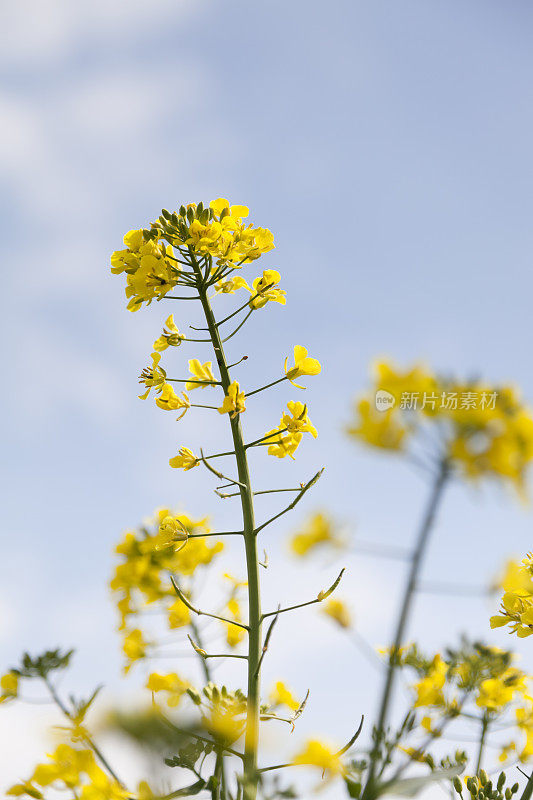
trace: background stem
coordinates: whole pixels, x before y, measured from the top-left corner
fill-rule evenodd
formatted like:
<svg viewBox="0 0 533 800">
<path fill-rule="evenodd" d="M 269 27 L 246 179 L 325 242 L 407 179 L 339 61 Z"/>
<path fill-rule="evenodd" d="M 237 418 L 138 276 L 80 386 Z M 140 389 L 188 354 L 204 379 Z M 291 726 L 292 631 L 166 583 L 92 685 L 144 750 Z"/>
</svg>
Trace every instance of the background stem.
<svg viewBox="0 0 533 800">
<path fill-rule="evenodd" d="M 449 473 L 447 462 L 443 460 L 435 480 L 421 524 L 412 558 L 396 628 L 392 647 L 390 651 L 387 672 L 380 705 L 377 723 L 375 729 L 375 742 L 371 757 L 368 779 L 361 800 L 368 800 L 375 796 L 375 777 L 380 748 L 386 728 L 393 689 L 396 668 L 398 664 L 398 654 L 403 642 L 411 609 L 418 576 L 430 536 L 436 514 Z"/>
</svg>

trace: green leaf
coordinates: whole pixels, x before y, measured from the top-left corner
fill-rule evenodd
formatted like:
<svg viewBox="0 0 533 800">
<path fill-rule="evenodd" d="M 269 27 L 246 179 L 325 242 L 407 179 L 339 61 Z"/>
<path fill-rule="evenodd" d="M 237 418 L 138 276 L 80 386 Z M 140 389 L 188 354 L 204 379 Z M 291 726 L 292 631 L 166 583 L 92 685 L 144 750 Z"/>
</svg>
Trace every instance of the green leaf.
<svg viewBox="0 0 533 800">
<path fill-rule="evenodd" d="M 167 796 L 168 800 L 171 798 L 186 797 L 192 796 L 197 794 L 201 791 L 206 787 L 206 782 L 201 779 L 195 783 L 191 785 L 175 791 L 168 795 Z"/>
</svg>

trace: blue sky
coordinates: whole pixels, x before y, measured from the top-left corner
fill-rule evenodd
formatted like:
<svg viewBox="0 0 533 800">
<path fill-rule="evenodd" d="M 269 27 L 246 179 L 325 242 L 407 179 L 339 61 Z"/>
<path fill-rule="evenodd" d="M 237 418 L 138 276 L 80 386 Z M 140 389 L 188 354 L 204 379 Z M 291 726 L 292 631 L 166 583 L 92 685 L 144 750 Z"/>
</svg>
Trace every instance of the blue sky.
<svg viewBox="0 0 533 800">
<path fill-rule="evenodd" d="M 0 56 L 0 152 L 4 304 L 0 322 L 7 379 L 2 399 L 4 452 L 3 551 L 0 588 L 0 638 L 3 662 L 13 663 L 22 649 L 34 650 L 59 643 L 79 648 L 73 679 L 86 688 L 101 680 L 116 688 L 121 660 L 106 588 L 116 538 L 162 503 L 176 504 L 195 514 L 209 513 L 222 529 L 231 522 L 232 508 L 217 501 L 201 471 L 179 476 L 165 465 L 180 443 L 198 445 L 219 438 L 220 421 L 189 414 L 177 429 L 173 418 L 137 400 L 137 378 L 167 310 L 160 305 L 134 315 L 125 310 L 122 282 L 109 274 L 108 259 L 126 231 L 155 219 L 161 208 L 222 195 L 251 207 L 253 221 L 274 230 L 277 248 L 264 261 L 282 273 L 289 304 L 259 312 L 230 355 L 250 355 L 238 376 L 245 386 L 277 375 L 293 344 L 303 343 L 324 365 L 305 395 L 320 439 L 306 445 L 294 466 L 256 459 L 263 483 L 303 480 L 324 464 L 328 469 L 306 504 L 267 535 L 273 575 L 265 577 L 265 596 L 273 603 L 282 584 L 291 599 L 320 587 L 336 566 L 317 562 L 303 570 L 287 558 L 283 537 L 314 508 L 329 509 L 357 538 L 402 543 L 411 538 L 427 489 L 403 464 L 358 449 L 342 435 L 353 397 L 365 387 L 370 360 L 384 354 L 403 364 L 422 359 L 443 371 L 516 382 L 531 401 L 533 385 L 527 347 L 531 337 L 531 271 L 532 9 L 529 3 L 433 1 L 209 3 L 204 0 L 117 1 L 24 0 L 2 10 L 8 37 Z M 267 679 L 282 674 L 299 688 L 314 687 L 313 698 L 299 731 L 347 735 L 361 712 L 371 713 L 372 679 L 351 644 L 310 615 L 286 624 L 284 645 L 271 657 Z M 452 488 L 426 566 L 426 576 L 484 583 L 505 557 L 530 549 L 530 512 L 501 490 Z M 375 645 L 384 643 L 389 628 L 398 568 L 351 556 L 344 595 L 351 600 L 361 630 Z M 427 597 L 419 606 L 412 631 L 433 648 L 464 630 L 505 645 L 505 635 L 487 631 L 490 603 Z M 18 746 L 0 751 L 1 774 L 14 779 L 42 745 L 30 732 L 29 711 L 3 710 L 0 727 Z M 289 395 L 283 388 L 259 396 L 248 425 L 253 432 L 275 423 Z M 323 674 L 330 674 L 336 701 L 353 709 L 353 717 L 332 715 L 331 694 L 320 689 Z"/>
</svg>

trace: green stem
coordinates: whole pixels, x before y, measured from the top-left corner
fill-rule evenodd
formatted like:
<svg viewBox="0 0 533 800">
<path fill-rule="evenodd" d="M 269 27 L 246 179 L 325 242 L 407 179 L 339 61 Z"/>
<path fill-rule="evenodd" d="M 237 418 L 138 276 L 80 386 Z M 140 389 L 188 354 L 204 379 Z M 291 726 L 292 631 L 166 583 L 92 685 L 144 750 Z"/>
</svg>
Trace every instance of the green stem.
<svg viewBox="0 0 533 800">
<path fill-rule="evenodd" d="M 253 495 L 243 435 L 239 415 L 233 418 L 229 417 L 237 466 L 240 489 L 248 583 L 249 616 L 248 675 L 248 702 L 244 760 L 245 788 L 244 795 L 247 800 L 256 800 L 258 777 L 257 772 L 257 755 L 259 728 L 260 680 L 259 664 L 261 655 L 261 617 L 259 571 L 255 526 Z M 201 276 L 200 268 L 191 252 L 191 258 L 198 276 L 198 290 L 220 373 L 221 383 L 226 395 L 231 383 L 231 379 L 219 332 Z"/>
<path fill-rule="evenodd" d="M 489 723 L 488 717 L 484 713 L 482 721 L 481 734 L 475 772 L 475 775 L 479 775 L 482 765 L 482 761 L 483 755 Z"/>
<path fill-rule="evenodd" d="M 531 800 L 533 793 L 533 772 L 529 778 L 525 788 L 521 796 L 520 800 Z"/>
<path fill-rule="evenodd" d="M 222 753 L 219 749 L 217 752 L 214 772 L 215 784 L 212 790 L 212 800 L 221 800 L 222 794 L 221 795 L 222 787 L 222 776 L 223 758 Z"/>
<path fill-rule="evenodd" d="M 375 727 L 375 742 L 371 757 L 368 778 L 362 796 L 362 800 L 370 800 L 376 796 L 376 773 L 380 747 L 385 734 L 388 718 L 388 714 L 393 692 L 395 673 L 398 662 L 399 652 L 403 642 L 416 589 L 416 585 L 422 562 L 429 540 L 436 514 L 449 473 L 448 466 L 444 459 L 436 477 L 421 524 L 412 558 L 396 628 L 392 647 L 390 651 L 388 666 L 382 694 L 377 723 Z"/>
</svg>

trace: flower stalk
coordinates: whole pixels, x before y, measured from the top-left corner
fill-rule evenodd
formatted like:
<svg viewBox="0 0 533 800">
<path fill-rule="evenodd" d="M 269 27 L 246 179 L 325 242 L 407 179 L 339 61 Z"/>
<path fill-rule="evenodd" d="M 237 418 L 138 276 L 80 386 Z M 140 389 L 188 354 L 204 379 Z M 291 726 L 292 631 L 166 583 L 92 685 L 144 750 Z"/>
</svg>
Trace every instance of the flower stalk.
<svg viewBox="0 0 533 800">
<path fill-rule="evenodd" d="M 248 683 L 247 691 L 248 705 L 245 741 L 245 752 L 244 763 L 246 800 L 254 800 L 257 792 L 257 754 L 259 730 L 261 636 L 262 621 L 261 616 L 259 567 L 255 529 L 253 494 L 243 434 L 239 415 L 229 418 L 237 466 L 243 521 L 243 531 L 247 569 L 248 587 Z M 201 271 L 193 251 L 190 251 L 194 269 L 198 277 L 198 291 L 219 371 L 222 387 L 226 395 L 232 382 L 217 324 L 202 279 Z"/>
</svg>

